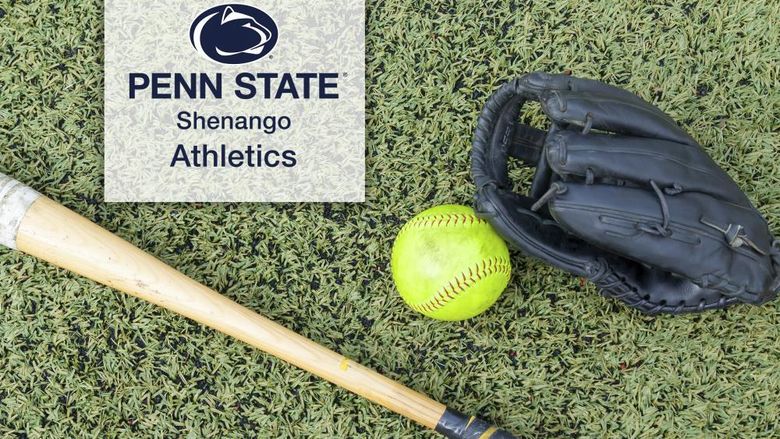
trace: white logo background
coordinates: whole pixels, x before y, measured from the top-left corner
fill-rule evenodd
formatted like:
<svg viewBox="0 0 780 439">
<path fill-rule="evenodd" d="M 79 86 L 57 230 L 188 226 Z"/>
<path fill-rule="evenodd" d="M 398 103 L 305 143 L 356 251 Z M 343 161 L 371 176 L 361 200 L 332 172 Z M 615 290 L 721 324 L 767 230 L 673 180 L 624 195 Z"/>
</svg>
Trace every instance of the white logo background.
<svg viewBox="0 0 780 439">
<path fill-rule="evenodd" d="M 364 2 L 356 0 L 333 2 L 312 2 L 304 0 L 263 1 L 259 7 L 273 18 L 279 29 L 278 42 L 269 56 L 245 65 L 219 65 L 197 53 L 189 39 L 190 25 L 201 12 L 218 3 L 210 1 L 175 0 L 168 2 L 144 0 L 106 0 L 105 26 L 106 39 L 105 94 L 105 168 L 106 200 L 115 202 L 304 201 L 363 202 L 365 163 L 365 67 Z M 339 100 L 265 100 L 261 98 L 242 100 L 233 95 L 236 75 L 242 72 L 339 72 L 338 86 Z M 171 159 L 179 143 L 191 146 L 205 144 L 217 147 L 224 143 L 237 149 L 258 143 L 268 148 L 297 150 L 298 165 L 292 168 L 170 168 Z M 133 72 L 223 73 L 224 99 L 190 100 L 151 100 L 148 91 L 131 100 L 128 96 L 128 75 Z M 181 130 L 176 127 L 176 115 L 181 111 L 197 112 L 203 115 L 288 115 L 293 122 L 292 128 L 269 135 L 261 131 L 215 130 Z"/>
</svg>

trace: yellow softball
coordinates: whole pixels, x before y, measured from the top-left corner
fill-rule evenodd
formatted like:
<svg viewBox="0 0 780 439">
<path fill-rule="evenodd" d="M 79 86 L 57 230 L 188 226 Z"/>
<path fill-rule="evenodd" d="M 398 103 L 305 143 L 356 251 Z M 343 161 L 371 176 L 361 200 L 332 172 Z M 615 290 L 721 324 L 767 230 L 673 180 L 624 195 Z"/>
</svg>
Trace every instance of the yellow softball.
<svg viewBox="0 0 780 439">
<path fill-rule="evenodd" d="M 413 309 L 429 317 L 441 320 L 464 320 L 482 313 L 496 302 L 507 285 L 510 277 L 511 265 L 506 244 L 487 221 L 478 217 L 472 208 L 459 205 L 444 205 L 425 210 L 403 226 L 394 243 L 391 260 L 391 270 L 395 284 L 402 298 Z"/>
</svg>

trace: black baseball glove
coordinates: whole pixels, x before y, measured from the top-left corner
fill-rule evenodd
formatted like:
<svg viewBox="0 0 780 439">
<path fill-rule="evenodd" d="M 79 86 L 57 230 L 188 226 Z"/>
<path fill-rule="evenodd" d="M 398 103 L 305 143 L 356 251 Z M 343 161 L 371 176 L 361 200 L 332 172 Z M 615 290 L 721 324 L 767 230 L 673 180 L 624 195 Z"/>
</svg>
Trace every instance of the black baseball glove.
<svg viewBox="0 0 780 439">
<path fill-rule="evenodd" d="M 563 75 L 532 73 L 503 85 L 488 101 L 480 118 L 473 142 L 472 171 L 478 190 L 476 198 L 477 209 L 507 241 L 526 253 L 595 283 L 606 296 L 616 298 L 646 313 L 682 313 L 721 308 L 740 302 L 759 304 L 775 298 L 780 288 L 780 241 L 773 238 L 763 217 L 731 178 L 665 113 L 629 92 L 600 82 Z M 529 196 L 514 193 L 507 166 L 510 156 L 536 168 Z M 522 106 L 527 101 L 538 101 L 551 124 L 547 131 L 520 123 Z"/>
</svg>

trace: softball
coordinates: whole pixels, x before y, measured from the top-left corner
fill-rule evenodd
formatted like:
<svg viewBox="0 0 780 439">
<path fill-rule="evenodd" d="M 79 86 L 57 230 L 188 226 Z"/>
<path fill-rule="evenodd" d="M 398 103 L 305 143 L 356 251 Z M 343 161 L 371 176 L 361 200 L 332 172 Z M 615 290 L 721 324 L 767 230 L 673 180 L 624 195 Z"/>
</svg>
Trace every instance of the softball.
<svg viewBox="0 0 780 439">
<path fill-rule="evenodd" d="M 393 245 L 391 263 L 391 270 L 395 284 L 402 298 L 413 309 L 429 317 L 441 320 L 464 320 L 482 313 L 496 302 L 507 285 L 510 277 L 511 265 L 506 244 L 488 222 L 478 217 L 472 208 L 458 205 L 444 205 L 429 209 L 417 215 L 402 227 Z"/>
</svg>

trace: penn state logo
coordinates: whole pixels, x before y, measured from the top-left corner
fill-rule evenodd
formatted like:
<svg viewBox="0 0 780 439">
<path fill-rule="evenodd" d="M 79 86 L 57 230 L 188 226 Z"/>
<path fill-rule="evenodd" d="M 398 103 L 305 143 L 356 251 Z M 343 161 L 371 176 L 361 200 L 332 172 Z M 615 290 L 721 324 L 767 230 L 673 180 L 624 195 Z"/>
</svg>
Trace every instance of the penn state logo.
<svg viewBox="0 0 780 439">
<path fill-rule="evenodd" d="M 226 4 L 211 8 L 201 13 L 193 22 L 190 29 L 190 39 L 192 44 L 197 51 L 211 60 L 224 64 L 245 64 L 263 58 L 273 50 L 278 38 L 278 29 L 276 24 L 270 16 L 261 10 L 250 6 L 238 4 Z"/>
</svg>

